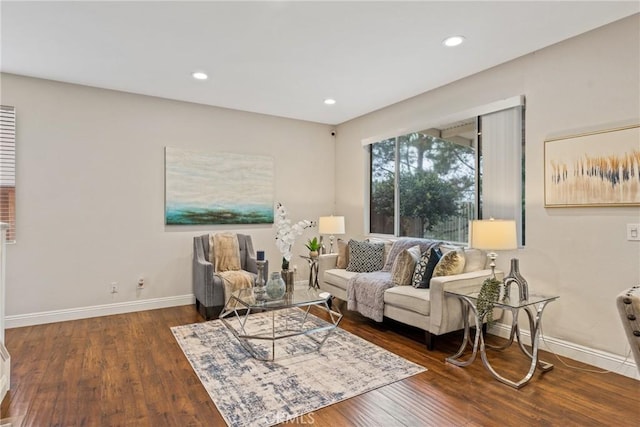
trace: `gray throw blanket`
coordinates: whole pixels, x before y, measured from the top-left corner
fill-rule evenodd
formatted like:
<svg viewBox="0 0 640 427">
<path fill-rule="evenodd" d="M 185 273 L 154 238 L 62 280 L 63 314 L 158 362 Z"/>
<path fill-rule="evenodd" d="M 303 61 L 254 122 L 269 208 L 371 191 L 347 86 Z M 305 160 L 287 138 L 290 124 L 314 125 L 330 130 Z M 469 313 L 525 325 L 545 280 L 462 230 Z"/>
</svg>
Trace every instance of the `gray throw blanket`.
<svg viewBox="0 0 640 427">
<path fill-rule="evenodd" d="M 384 300 L 384 294 L 385 290 L 394 286 L 391 280 L 391 273 L 388 271 L 375 271 L 377 272 L 360 273 L 350 278 L 347 284 L 347 304 L 348 309 L 360 312 L 361 314 L 378 322 L 383 322 Z"/>
</svg>

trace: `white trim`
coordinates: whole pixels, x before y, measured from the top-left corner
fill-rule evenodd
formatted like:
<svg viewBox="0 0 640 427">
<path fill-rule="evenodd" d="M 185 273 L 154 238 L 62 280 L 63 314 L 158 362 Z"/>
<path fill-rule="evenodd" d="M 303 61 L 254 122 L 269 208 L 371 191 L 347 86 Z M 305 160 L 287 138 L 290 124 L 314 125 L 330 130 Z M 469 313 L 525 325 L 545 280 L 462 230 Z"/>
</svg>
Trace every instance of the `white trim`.
<svg viewBox="0 0 640 427">
<path fill-rule="evenodd" d="M 401 128 L 379 135 L 366 138 L 361 140 L 361 145 L 366 146 L 384 140 L 433 127 L 437 128 L 444 125 L 499 111 L 518 106 L 525 106 L 525 99 L 524 95 L 519 95 L 478 106 L 451 114 L 426 122 L 424 118 L 420 118 L 420 122 L 415 122 L 405 127 Z"/>
<path fill-rule="evenodd" d="M 5 318 L 5 328 L 11 328 L 43 324 L 103 316 L 141 311 L 177 306 L 195 304 L 195 297 L 192 293 L 187 295 L 183 295 L 117 303 L 50 311 L 7 316 Z"/>
<path fill-rule="evenodd" d="M 551 351 L 557 355 L 585 363 L 603 370 L 610 371 L 633 379 L 640 380 L 640 375 L 634 361 L 633 356 L 626 357 L 600 350 L 587 347 L 560 339 L 546 336 L 542 336 L 539 345 L 540 350 Z M 510 330 L 508 325 L 502 324 L 496 324 L 490 328 L 489 332 L 503 338 L 508 338 Z M 520 334 L 525 344 L 529 346 L 531 342 L 529 330 L 522 329 Z M 556 357 L 545 358 L 545 361 L 555 365 L 561 363 Z M 571 360 L 565 362 L 571 365 Z"/>
</svg>

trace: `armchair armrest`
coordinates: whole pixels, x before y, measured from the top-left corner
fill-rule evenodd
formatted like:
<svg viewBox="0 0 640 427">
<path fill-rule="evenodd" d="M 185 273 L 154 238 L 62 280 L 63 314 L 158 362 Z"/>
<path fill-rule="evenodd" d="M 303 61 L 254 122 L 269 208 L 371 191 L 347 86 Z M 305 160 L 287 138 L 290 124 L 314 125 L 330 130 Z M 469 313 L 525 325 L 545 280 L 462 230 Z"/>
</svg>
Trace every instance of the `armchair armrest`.
<svg viewBox="0 0 640 427">
<path fill-rule="evenodd" d="M 462 312 L 460 302 L 456 297 L 445 296 L 444 292 L 451 290 L 479 291 L 485 279 L 491 277 L 491 270 L 489 269 L 449 276 L 433 277 L 430 282 L 430 297 L 431 309 L 430 332 L 438 334 L 442 334 L 460 329 L 463 325 Z M 504 275 L 503 271 L 495 270 L 496 278 L 501 281 Z"/>
<path fill-rule="evenodd" d="M 250 255 L 247 255 L 246 259 L 246 263 L 245 270 L 252 273 L 257 274 L 257 259 Z"/>
<path fill-rule="evenodd" d="M 193 282 L 194 294 L 197 299 L 206 306 L 213 305 L 213 302 L 216 296 L 218 296 L 214 290 L 213 282 L 214 278 L 213 273 L 213 265 L 204 256 L 204 250 L 201 243 L 198 239 L 194 239 L 193 268 L 192 274 L 193 276 Z"/>
</svg>

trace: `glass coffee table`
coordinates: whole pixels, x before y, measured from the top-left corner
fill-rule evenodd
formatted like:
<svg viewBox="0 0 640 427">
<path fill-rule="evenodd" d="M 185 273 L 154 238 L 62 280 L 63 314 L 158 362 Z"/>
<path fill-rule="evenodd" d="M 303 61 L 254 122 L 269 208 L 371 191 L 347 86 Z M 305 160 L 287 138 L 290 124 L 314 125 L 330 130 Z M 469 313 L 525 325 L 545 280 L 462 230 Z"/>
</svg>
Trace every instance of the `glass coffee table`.
<svg viewBox="0 0 640 427">
<path fill-rule="evenodd" d="M 457 290 L 448 290 L 444 294 L 458 298 L 461 302 L 464 325 L 464 334 L 462 343 L 457 353 L 445 360 L 457 366 L 468 366 L 474 361 L 479 350 L 483 364 L 493 377 L 503 383 L 518 389 L 527 384 L 531 379 L 536 369 L 539 368 L 544 372 L 551 370 L 553 365 L 538 359 L 539 341 L 543 311 L 547 304 L 559 298 L 559 296 L 530 295 L 527 300 L 520 300 L 516 297 L 510 297 L 494 302 L 494 307 L 509 311 L 512 315 L 509 338 L 505 345 L 496 347 L 485 344 L 482 327 L 485 318 L 488 312 L 478 312 L 477 305 L 479 292 L 475 291 Z M 499 374 L 490 364 L 486 354 L 486 347 L 496 350 L 503 350 L 509 347 L 516 338 L 520 349 L 531 361 L 529 369 L 525 376 L 519 380 L 515 381 L 510 380 Z M 526 348 L 521 340 L 518 314 L 520 310 L 524 310 L 528 317 L 531 343 L 531 352 Z M 473 343 L 470 336 L 469 309 L 474 313 L 476 331 Z M 472 345 L 472 355 L 466 360 L 460 360 L 468 344 Z"/>
<path fill-rule="evenodd" d="M 276 357 L 276 342 L 286 342 L 285 349 L 289 355 L 293 353 L 297 354 L 320 350 L 328 338 L 339 324 L 343 316 L 340 312 L 330 308 L 329 301 L 331 295 L 313 288 L 304 287 L 288 292 L 280 299 L 257 299 L 252 288 L 242 289 L 232 293 L 219 317 L 228 330 L 237 338 L 242 346 L 256 359 L 266 361 L 274 361 Z M 327 313 L 328 321 L 309 314 L 312 305 Z M 300 348 L 301 352 L 292 351 L 290 347 Z M 304 342 L 294 337 L 305 337 Z"/>
</svg>

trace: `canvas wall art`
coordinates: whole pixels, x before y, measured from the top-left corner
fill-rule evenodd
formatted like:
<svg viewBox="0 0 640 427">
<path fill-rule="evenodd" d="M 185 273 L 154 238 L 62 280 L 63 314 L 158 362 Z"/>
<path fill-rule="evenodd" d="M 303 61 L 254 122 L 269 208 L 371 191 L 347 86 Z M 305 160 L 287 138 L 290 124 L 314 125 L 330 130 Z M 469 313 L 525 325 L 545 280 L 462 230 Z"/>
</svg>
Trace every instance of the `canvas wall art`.
<svg viewBox="0 0 640 427">
<path fill-rule="evenodd" d="M 273 194 L 274 168 L 273 157 L 227 153 L 202 152 L 166 147 L 165 152 L 165 224 L 170 225 L 250 224 L 258 224 L 273 223 L 273 212 L 274 198 Z"/>
<path fill-rule="evenodd" d="M 545 163 L 544 167 L 545 179 L 545 207 L 614 206 L 631 206 L 640 205 L 640 125 L 634 125 L 625 127 L 554 139 L 545 141 Z"/>
</svg>

